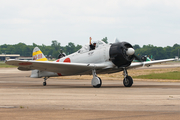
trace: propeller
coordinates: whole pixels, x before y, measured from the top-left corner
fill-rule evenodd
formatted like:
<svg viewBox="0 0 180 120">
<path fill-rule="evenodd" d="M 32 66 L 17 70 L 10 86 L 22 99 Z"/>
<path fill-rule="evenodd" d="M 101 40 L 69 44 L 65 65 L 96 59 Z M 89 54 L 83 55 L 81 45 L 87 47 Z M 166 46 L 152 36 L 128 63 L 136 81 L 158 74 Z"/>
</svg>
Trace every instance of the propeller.
<svg viewBox="0 0 180 120">
<path fill-rule="evenodd" d="M 133 47 L 130 43 L 124 42 L 117 42 L 112 44 L 111 43 L 110 52 L 110 59 L 116 66 L 121 67 L 128 67 L 134 59 L 135 58 L 141 62 L 143 62 L 139 57 L 135 55 L 135 51 Z"/>
<path fill-rule="evenodd" d="M 126 51 L 126 55 L 131 56 L 132 56 L 137 60 L 141 62 L 143 62 L 143 61 L 139 56 L 135 55 L 135 50 L 132 48 L 127 48 Z"/>
<path fill-rule="evenodd" d="M 59 52 L 61 55 L 63 52 L 61 48 Z"/>
</svg>

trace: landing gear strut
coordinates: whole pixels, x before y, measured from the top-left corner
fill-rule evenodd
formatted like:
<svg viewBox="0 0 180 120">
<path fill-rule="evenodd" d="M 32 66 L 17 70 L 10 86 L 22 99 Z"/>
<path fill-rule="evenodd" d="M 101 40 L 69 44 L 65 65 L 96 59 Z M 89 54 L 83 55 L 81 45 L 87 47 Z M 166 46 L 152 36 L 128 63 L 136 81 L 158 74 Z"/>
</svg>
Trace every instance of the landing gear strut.
<svg viewBox="0 0 180 120">
<path fill-rule="evenodd" d="M 43 87 L 44 86 L 46 86 L 46 80 L 50 77 L 44 77 Z"/>
<path fill-rule="evenodd" d="M 131 76 L 128 76 L 127 69 L 126 71 L 125 67 L 123 72 L 124 78 L 123 83 L 125 87 L 131 87 L 133 83 L 133 80 Z"/>
<path fill-rule="evenodd" d="M 102 84 L 102 82 L 100 78 L 96 75 L 96 70 L 94 70 L 96 69 L 92 70 L 93 78 L 91 82 L 92 86 L 95 88 L 100 88 Z"/>
</svg>

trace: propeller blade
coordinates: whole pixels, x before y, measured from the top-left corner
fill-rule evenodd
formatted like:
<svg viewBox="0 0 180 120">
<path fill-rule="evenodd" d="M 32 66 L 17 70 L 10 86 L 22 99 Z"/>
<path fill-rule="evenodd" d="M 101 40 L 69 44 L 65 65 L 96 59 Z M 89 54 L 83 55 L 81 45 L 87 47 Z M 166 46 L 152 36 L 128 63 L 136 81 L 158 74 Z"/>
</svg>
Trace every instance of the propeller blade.
<svg viewBox="0 0 180 120">
<path fill-rule="evenodd" d="M 141 62 L 143 62 L 141 58 L 138 56 L 134 54 L 135 59 Z"/>
<path fill-rule="evenodd" d="M 61 55 L 63 52 L 61 48 L 60 51 Z"/>
</svg>

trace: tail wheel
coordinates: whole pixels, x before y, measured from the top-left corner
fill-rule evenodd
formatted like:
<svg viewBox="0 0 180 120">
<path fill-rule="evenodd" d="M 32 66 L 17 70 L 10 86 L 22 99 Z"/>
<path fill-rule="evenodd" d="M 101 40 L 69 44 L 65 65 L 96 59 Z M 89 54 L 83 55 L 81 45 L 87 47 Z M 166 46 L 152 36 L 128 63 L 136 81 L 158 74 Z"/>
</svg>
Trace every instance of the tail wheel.
<svg viewBox="0 0 180 120">
<path fill-rule="evenodd" d="M 46 86 L 46 82 L 43 82 L 43 86 Z"/>
<path fill-rule="evenodd" d="M 44 86 L 46 86 L 46 80 L 50 77 L 44 77 L 43 87 Z"/>
<path fill-rule="evenodd" d="M 133 83 L 133 80 L 131 76 L 126 76 L 123 81 L 124 86 L 127 87 L 131 87 Z"/>
</svg>

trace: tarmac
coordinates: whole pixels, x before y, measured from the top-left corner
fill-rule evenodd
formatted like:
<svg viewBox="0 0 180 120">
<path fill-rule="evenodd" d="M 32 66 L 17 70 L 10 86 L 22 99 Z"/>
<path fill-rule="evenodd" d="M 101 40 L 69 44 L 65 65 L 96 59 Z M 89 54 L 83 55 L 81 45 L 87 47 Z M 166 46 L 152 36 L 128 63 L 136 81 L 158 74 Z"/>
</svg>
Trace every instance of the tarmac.
<svg viewBox="0 0 180 120">
<path fill-rule="evenodd" d="M 69 80 L 61 79 L 49 78 L 47 81 L 47 86 L 43 86 L 43 78 L 30 78 L 30 72 L 19 71 L 15 68 L 0 68 L 0 120 L 44 120 L 77 120 L 81 119 L 86 120 L 150 120 L 154 119 L 163 120 L 176 120 L 180 119 L 180 82 L 169 82 L 147 81 L 136 81 L 134 78 L 134 83 L 132 87 L 128 88 L 124 87 L 122 80 L 102 80 L 103 83 L 101 88 L 93 88 L 91 85 L 91 80 Z"/>
</svg>

